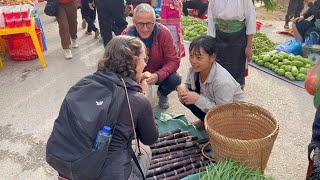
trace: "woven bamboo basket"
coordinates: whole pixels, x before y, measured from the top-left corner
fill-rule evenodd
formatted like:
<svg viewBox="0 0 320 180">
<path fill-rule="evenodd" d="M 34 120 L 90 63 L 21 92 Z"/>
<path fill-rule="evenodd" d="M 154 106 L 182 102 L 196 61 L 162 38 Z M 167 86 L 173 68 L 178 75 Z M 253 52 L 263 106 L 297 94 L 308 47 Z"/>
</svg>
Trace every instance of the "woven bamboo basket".
<svg viewBox="0 0 320 180">
<path fill-rule="evenodd" d="M 242 103 L 232 103 L 219 106 L 209 111 L 205 117 L 205 128 L 208 134 L 211 145 L 215 155 L 216 160 L 229 159 L 242 163 L 247 166 L 259 169 L 263 173 L 266 166 L 273 147 L 274 142 L 279 132 L 279 127 L 278 123 L 271 113 L 261 107 L 248 103 L 240 102 Z"/>
</svg>

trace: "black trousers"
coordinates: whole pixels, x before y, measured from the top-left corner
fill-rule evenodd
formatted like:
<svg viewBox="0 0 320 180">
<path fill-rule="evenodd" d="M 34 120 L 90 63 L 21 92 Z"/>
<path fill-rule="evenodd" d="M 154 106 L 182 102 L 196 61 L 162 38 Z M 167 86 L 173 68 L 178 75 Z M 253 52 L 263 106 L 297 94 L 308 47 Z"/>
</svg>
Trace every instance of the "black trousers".
<svg viewBox="0 0 320 180">
<path fill-rule="evenodd" d="M 208 7 L 208 3 L 198 3 L 191 1 L 185 1 L 183 4 L 183 12 L 185 16 L 189 16 L 188 9 L 199 9 L 198 16 L 199 17 L 201 18 L 204 14 L 206 11 Z"/>
<path fill-rule="evenodd" d="M 96 32 L 98 30 L 94 24 L 93 22 L 96 18 L 96 9 L 92 10 L 90 9 L 89 5 L 89 1 L 87 0 L 82 0 L 81 9 L 82 18 L 85 19 L 88 24 L 87 31 L 89 32 L 93 31 Z"/>
<path fill-rule="evenodd" d="M 304 1 L 302 0 L 290 0 L 289 3 L 287 13 L 285 17 L 285 22 L 288 23 L 291 19 L 293 17 L 295 18 L 300 16 L 301 13 L 304 7 Z"/>
<path fill-rule="evenodd" d="M 95 0 L 95 2 L 97 10 L 100 30 L 104 46 L 106 46 L 108 42 L 112 39 L 112 31 L 114 31 L 115 35 L 120 35 L 122 31 L 126 28 L 128 24 L 124 16 L 124 8 L 125 8 L 123 0 Z"/>
<path fill-rule="evenodd" d="M 160 82 L 157 82 L 156 85 L 159 85 L 158 89 L 161 94 L 165 96 L 166 96 L 176 89 L 176 88 L 180 83 L 181 85 L 181 76 L 177 73 L 175 72 L 170 75 L 164 80 Z"/>
<path fill-rule="evenodd" d="M 243 29 L 237 32 L 231 33 L 227 33 L 217 30 L 216 31 L 217 56 L 217 60 L 216 61 L 230 73 L 237 82 L 241 85 L 245 85 L 245 81 L 246 57 L 245 51 L 247 43 L 246 28 L 244 27 Z"/>
</svg>

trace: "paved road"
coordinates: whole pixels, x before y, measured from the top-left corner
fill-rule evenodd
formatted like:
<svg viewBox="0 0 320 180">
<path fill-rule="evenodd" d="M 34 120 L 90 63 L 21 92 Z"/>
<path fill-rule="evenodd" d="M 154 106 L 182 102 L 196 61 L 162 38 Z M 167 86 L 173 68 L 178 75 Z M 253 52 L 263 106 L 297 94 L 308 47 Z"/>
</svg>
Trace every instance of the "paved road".
<svg viewBox="0 0 320 180">
<path fill-rule="evenodd" d="M 102 44 L 91 36 L 85 35 L 79 24 L 78 32 L 80 47 L 73 50 L 74 59 L 70 60 L 65 60 L 60 44 L 58 32 L 58 26 L 54 19 L 46 16 L 40 11 L 40 15 L 46 35 L 49 50 L 44 54 L 48 67 L 41 70 L 38 60 L 18 63 L 8 60 L 4 60 L 5 66 L 0 72 L 0 179 L 24 179 L 55 179 L 56 173 L 45 163 L 45 145 L 52 128 L 53 123 L 57 115 L 62 101 L 68 89 L 82 77 L 95 71 L 97 63 L 103 52 Z M 307 94 L 304 89 L 299 88 L 257 70 L 249 66 L 249 77 L 246 79 L 247 83 L 245 93 L 247 101 L 263 107 L 273 113 L 280 123 L 280 132 L 276 141 L 265 173 L 282 180 L 304 179 L 306 167 L 306 148 L 311 136 L 311 127 L 315 111 L 312 101 L 312 97 Z M 171 107 L 166 112 L 184 113 L 191 122 L 197 121 L 195 117 L 177 101 L 176 93 L 171 93 L 170 98 Z M 279 42 L 286 38 L 274 34 L 277 27 L 281 27 L 283 23 L 272 22 L 272 26 L 265 27 L 261 30 L 269 33 L 272 39 Z M 179 73 L 185 76 L 189 66 L 189 61 L 185 58 L 181 62 Z M 159 110 L 154 89 L 152 103 L 155 110 Z M 79 14 L 78 22 L 82 22 Z M 185 48 L 188 49 L 188 43 Z"/>
</svg>

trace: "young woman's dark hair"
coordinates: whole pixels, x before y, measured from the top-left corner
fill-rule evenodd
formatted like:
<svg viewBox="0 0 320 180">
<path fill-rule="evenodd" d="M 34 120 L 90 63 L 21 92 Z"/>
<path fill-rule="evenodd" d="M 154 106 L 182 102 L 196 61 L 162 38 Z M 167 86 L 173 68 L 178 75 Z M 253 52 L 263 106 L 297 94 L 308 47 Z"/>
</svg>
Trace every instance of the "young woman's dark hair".
<svg viewBox="0 0 320 180">
<path fill-rule="evenodd" d="M 211 56 L 211 55 L 216 54 L 216 39 L 211 36 L 200 36 L 198 37 L 192 41 L 189 48 L 189 50 L 190 54 L 192 50 L 193 50 L 195 54 L 200 54 L 200 48 L 204 48 L 203 49 L 207 54 Z"/>
<path fill-rule="evenodd" d="M 140 38 L 123 35 L 115 37 L 108 43 L 106 47 L 105 52 L 102 59 L 98 64 L 98 69 L 100 70 L 109 69 L 109 70 L 121 75 L 123 77 L 129 77 L 135 80 L 136 78 L 136 63 L 138 59 L 138 57 L 141 53 L 141 48 L 145 47 L 144 46 L 143 42 L 139 39 Z"/>
</svg>

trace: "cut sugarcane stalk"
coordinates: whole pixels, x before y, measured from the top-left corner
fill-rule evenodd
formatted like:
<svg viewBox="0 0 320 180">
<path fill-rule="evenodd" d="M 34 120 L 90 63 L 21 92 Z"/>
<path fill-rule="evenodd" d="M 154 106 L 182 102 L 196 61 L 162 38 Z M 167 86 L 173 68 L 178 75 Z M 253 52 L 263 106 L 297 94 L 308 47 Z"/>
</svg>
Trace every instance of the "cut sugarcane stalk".
<svg viewBox="0 0 320 180">
<path fill-rule="evenodd" d="M 159 137 L 160 138 L 161 138 L 174 134 L 182 132 L 180 131 L 182 130 L 178 128 L 176 129 L 175 129 L 171 131 L 164 133 L 160 134 Z"/>
<path fill-rule="evenodd" d="M 190 148 L 186 148 L 182 150 L 173 151 L 166 153 L 154 155 L 152 156 L 152 160 L 153 160 L 166 157 L 171 156 L 175 154 L 183 155 L 185 153 L 190 151 L 193 152 L 195 148 L 196 149 L 201 151 L 202 150 L 198 147 L 192 147 Z"/>
<path fill-rule="evenodd" d="M 156 143 L 159 142 L 166 140 L 169 140 L 179 138 L 188 136 L 188 132 L 187 131 L 183 131 L 181 132 L 169 135 L 164 137 L 158 138 L 158 141 L 157 139 Z"/>
<path fill-rule="evenodd" d="M 174 163 L 182 161 L 188 159 L 201 158 L 202 162 L 203 161 L 206 159 L 201 155 L 203 154 L 194 154 L 192 155 L 179 157 L 179 158 L 172 159 L 167 161 L 163 161 L 155 164 L 150 165 L 149 170 L 151 170 L 165 165 Z"/>
<path fill-rule="evenodd" d="M 198 140 L 198 137 L 194 136 L 188 136 L 184 137 L 175 139 L 162 141 L 154 144 L 150 146 L 151 149 L 160 148 L 165 146 L 169 146 L 177 144 L 182 143 L 189 141 Z"/>
<path fill-rule="evenodd" d="M 177 153 L 169 153 L 166 155 L 160 158 L 154 159 L 151 160 L 151 164 L 155 164 L 160 162 L 167 161 L 172 159 L 177 158 L 184 156 L 194 155 L 195 154 L 199 154 L 201 153 L 201 149 L 199 148 L 194 148 L 192 149 L 186 149 L 178 151 L 175 152 Z"/>
<path fill-rule="evenodd" d="M 168 172 L 159 174 L 158 175 L 148 176 L 147 174 L 147 180 L 155 180 L 169 177 L 173 176 L 177 176 L 175 175 L 188 171 L 192 169 L 196 169 L 201 167 L 205 167 L 207 163 L 211 162 L 210 160 L 207 160 L 203 161 L 198 161 L 196 162 L 183 167 L 178 168 Z"/>
<path fill-rule="evenodd" d="M 189 159 L 174 163 L 165 165 L 161 167 L 150 170 L 148 170 L 147 175 L 147 177 L 159 175 L 159 174 L 164 173 L 175 170 L 176 169 L 186 166 L 190 164 L 192 164 L 198 161 L 201 161 L 201 158 L 192 158 L 194 159 Z"/>
</svg>

